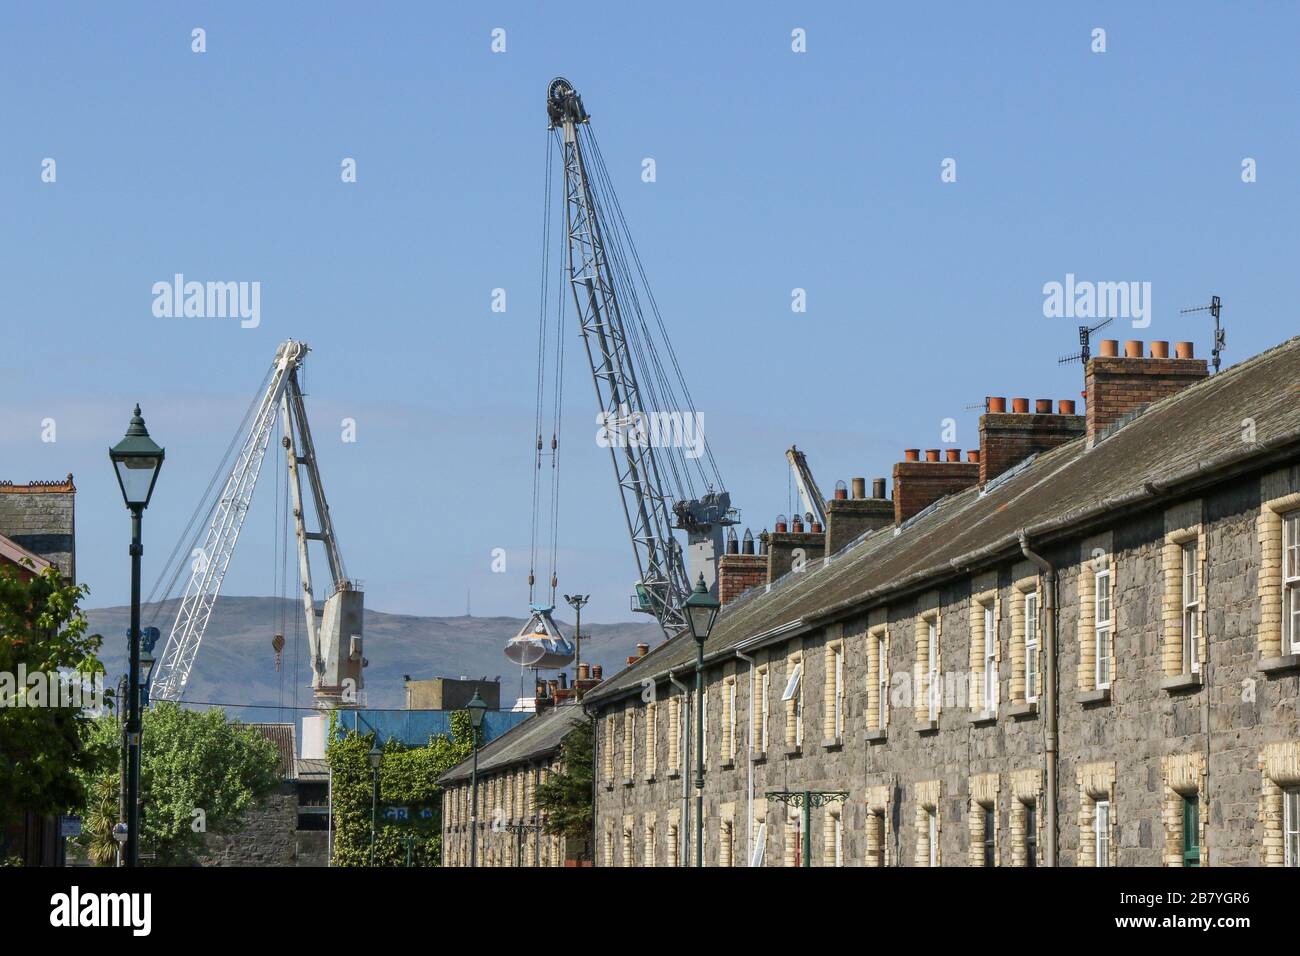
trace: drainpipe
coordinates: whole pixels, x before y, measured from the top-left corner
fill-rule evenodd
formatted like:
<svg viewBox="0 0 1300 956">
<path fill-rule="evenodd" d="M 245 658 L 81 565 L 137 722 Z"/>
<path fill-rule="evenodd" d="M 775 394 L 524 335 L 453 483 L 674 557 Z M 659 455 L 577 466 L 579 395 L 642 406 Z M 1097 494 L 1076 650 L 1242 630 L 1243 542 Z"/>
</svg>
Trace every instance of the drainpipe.
<svg viewBox="0 0 1300 956">
<path fill-rule="evenodd" d="M 1022 553 L 1041 570 L 1044 581 L 1044 592 L 1042 609 L 1044 653 L 1046 664 L 1044 687 L 1045 753 L 1045 827 L 1048 835 L 1045 859 L 1046 867 L 1057 867 L 1058 834 L 1057 829 L 1058 774 L 1057 677 L 1057 616 L 1056 597 L 1057 571 L 1045 558 L 1031 550 L 1026 533 L 1023 529 L 1017 534 Z"/>
<path fill-rule="evenodd" d="M 682 796 L 681 821 L 679 827 L 679 857 L 678 866 L 690 866 L 690 799 L 689 776 L 691 744 L 690 724 L 690 695 L 688 687 L 677 679 L 673 671 L 669 670 L 667 675 L 671 683 L 682 693 L 683 703 L 687 708 L 682 723 L 684 740 L 679 741 L 679 750 L 682 756 L 679 769 L 682 782 Z"/>
<path fill-rule="evenodd" d="M 754 715 L 752 711 L 756 697 L 756 688 L 754 684 L 756 660 L 736 649 L 736 657 L 748 664 L 750 677 L 750 709 L 747 734 L 747 745 L 746 749 L 748 778 L 747 789 L 747 865 L 752 865 L 753 855 L 753 832 L 754 770 L 752 729 L 754 724 Z"/>
</svg>

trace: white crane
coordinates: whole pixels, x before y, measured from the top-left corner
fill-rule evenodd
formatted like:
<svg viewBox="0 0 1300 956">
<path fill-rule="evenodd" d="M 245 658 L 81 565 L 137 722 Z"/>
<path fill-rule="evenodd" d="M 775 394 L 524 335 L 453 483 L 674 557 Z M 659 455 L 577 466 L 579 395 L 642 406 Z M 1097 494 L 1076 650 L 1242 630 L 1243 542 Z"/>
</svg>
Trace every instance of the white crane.
<svg viewBox="0 0 1300 956">
<path fill-rule="evenodd" d="M 820 491 L 808 465 L 805 453 L 793 446 L 786 452 L 793 474 L 794 480 L 804 506 L 805 511 L 812 514 L 815 521 L 824 529 L 827 525 L 825 506 L 825 500 Z"/>
<path fill-rule="evenodd" d="M 152 699 L 178 701 L 183 695 L 251 502 L 279 409 L 297 541 L 315 706 L 324 709 L 359 705 L 363 683 L 362 670 L 366 663 L 362 655 L 363 595 L 358 584 L 347 577 L 323 489 L 299 380 L 299 371 L 309 350 L 307 344 L 289 339 L 278 347 L 266 386 L 225 484 L 212 508 L 203 545 L 192 552 L 191 574 L 175 619 L 152 678 Z M 326 553 L 332 587 L 321 612 L 316 611 L 307 542 L 320 541 Z M 300 471 L 306 469 L 319 530 L 306 530 Z"/>
</svg>

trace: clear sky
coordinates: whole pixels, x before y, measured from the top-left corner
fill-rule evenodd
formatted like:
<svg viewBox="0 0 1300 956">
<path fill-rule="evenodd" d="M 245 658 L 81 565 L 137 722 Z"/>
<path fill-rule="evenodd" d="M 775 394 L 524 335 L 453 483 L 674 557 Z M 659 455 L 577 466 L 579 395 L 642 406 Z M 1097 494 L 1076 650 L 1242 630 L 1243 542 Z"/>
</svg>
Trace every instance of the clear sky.
<svg viewBox="0 0 1300 956">
<path fill-rule="evenodd" d="M 1151 327 L 1110 331 L 1116 338 L 1191 339 L 1208 355 L 1210 322 L 1177 313 L 1221 295 L 1232 363 L 1294 334 L 1300 139 L 1295 41 L 1300 23 L 1294 3 L 1068 4 L 596 3 L 7 3 L 0 12 L 0 271 L 4 291 L 0 479 L 77 477 L 78 569 L 96 607 L 128 600 L 128 521 L 106 456 L 137 401 L 168 457 L 146 520 L 146 590 L 177 537 L 282 339 L 307 340 L 309 404 L 331 507 L 350 573 L 365 581 L 371 608 L 417 614 L 476 613 L 525 613 L 534 374 L 547 82 L 562 73 L 582 94 L 730 492 L 756 533 L 790 505 L 786 447 L 799 444 L 827 494 L 837 479 L 886 475 L 905 447 L 940 447 L 943 419 L 957 419 L 957 447 L 977 447 L 976 405 L 986 396 L 1076 397 L 1082 372 L 1055 360 L 1077 346 L 1074 319 L 1043 317 L 1043 283 L 1065 279 L 1151 282 Z M 595 445 L 595 403 L 573 325 L 569 355 L 560 588 L 592 593 L 592 620 L 626 619 L 634 566 L 607 452 Z M 261 323 L 153 316 L 151 285 L 180 273 L 191 279 L 261 282 Z M 273 480 L 266 471 L 224 593 L 272 594 Z M 491 549 L 507 549 L 507 573 L 491 573 Z M 507 312 L 491 312 L 491 289 L 507 289 Z M 357 160 L 357 183 L 340 181 L 343 158 Z M 341 441 L 342 418 L 357 420 L 357 442 Z M 793 288 L 806 289 L 807 312 L 791 312 Z M 193 28 L 206 29 L 206 53 L 191 52 Z M 657 182 L 641 182 L 643 158 L 656 160 Z M 1244 158 L 1257 161 L 1257 182 L 1242 183 Z M 793 29 L 806 30 L 806 53 L 791 51 Z M 956 160 L 956 183 L 940 181 L 945 158 Z M 491 51 L 493 28 L 505 29 L 506 52 Z M 56 182 L 42 182 L 43 159 L 56 160 Z M 1106 30 L 1106 52 L 1091 51 L 1096 27 Z M 43 441 L 43 419 L 56 421 L 55 442 Z"/>
</svg>

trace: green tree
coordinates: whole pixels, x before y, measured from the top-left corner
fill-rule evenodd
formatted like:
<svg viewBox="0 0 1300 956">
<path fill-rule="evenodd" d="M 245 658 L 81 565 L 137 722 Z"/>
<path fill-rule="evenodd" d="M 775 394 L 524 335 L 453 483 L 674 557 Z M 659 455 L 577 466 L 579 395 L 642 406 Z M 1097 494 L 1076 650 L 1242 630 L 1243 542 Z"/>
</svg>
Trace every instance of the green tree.
<svg viewBox="0 0 1300 956">
<path fill-rule="evenodd" d="M 380 774 L 380 804 L 432 810 L 428 818 L 419 817 L 403 823 L 380 820 L 376 833 L 374 862 L 376 866 L 404 866 L 409 848 L 412 865 L 439 866 L 441 859 L 441 789 L 435 782 L 444 773 L 470 757 L 473 751 L 473 731 L 467 711 L 452 713 L 450 734 L 436 734 L 422 747 L 407 747 L 391 737 L 384 745 Z M 333 775 L 334 841 L 334 866 L 367 866 L 370 860 L 374 777 L 367 758 L 375 736 L 349 731 L 337 737 L 332 724 L 327 754 Z"/>
<path fill-rule="evenodd" d="M 79 706 L 55 706 L 61 701 L 41 700 L 17 684 L 20 667 L 27 675 L 64 673 L 77 682 L 102 681 L 103 667 L 96 655 L 102 643 L 101 636 L 87 634 L 87 622 L 78 604 L 90 592 L 87 587 L 65 583 L 55 568 L 25 578 L 16 568 L 0 567 L 0 685 L 0 696 L 21 698 L 0 703 L 0 828 L 27 812 L 43 815 L 66 812 L 82 805 L 85 797 L 83 772 L 98 759 L 84 744 L 84 731 L 93 718 Z"/>
<path fill-rule="evenodd" d="M 571 858 L 587 859 L 590 853 L 593 816 L 593 728 L 591 722 L 584 720 L 564 737 L 560 750 L 560 769 L 537 788 L 536 797 L 538 811 L 545 816 L 544 832 L 565 837 Z"/>
<path fill-rule="evenodd" d="M 141 850 L 163 865 L 191 864 L 202 850 L 204 833 L 228 833 L 238 828 L 240 815 L 260 802 L 279 784 L 278 752 L 274 744 L 256 730 L 226 718 L 224 710 L 191 711 L 167 701 L 154 703 L 143 715 L 141 755 L 141 783 L 142 803 Z M 106 757 L 85 782 L 86 792 L 103 796 L 119 778 L 120 726 L 116 718 L 108 717 L 96 721 L 91 734 L 93 748 Z M 104 826 L 110 831 L 115 819 L 90 805 L 84 815 L 90 825 L 79 842 L 92 856 L 105 846 Z"/>
</svg>

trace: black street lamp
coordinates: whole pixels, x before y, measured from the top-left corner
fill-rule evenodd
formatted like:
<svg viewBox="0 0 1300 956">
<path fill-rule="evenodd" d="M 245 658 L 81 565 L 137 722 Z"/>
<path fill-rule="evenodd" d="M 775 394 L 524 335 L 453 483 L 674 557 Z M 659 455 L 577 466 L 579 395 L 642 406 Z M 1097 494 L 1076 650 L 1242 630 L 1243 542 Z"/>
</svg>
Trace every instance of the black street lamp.
<svg viewBox="0 0 1300 956">
<path fill-rule="evenodd" d="M 703 694 L 704 648 L 715 622 L 720 608 L 720 601 L 712 596 L 701 572 L 693 591 L 684 603 L 688 624 L 697 645 L 696 680 L 696 751 L 695 846 L 696 866 L 703 868 L 703 807 L 704 765 L 703 748 L 704 726 Z"/>
<path fill-rule="evenodd" d="M 564 595 L 566 601 L 575 611 L 576 616 L 574 637 L 575 653 L 574 665 L 575 685 L 575 699 L 581 699 L 582 689 L 578 681 L 579 670 L 581 661 L 580 657 L 581 639 L 581 614 L 583 606 L 589 601 L 591 595 L 569 595 Z"/>
<path fill-rule="evenodd" d="M 147 508 L 166 452 L 150 438 L 137 403 L 124 438 L 109 450 L 125 503 L 132 515 L 131 572 L 131 616 L 129 642 L 129 671 L 128 678 L 129 710 L 125 730 L 127 754 L 127 796 L 126 805 L 128 829 L 125 845 L 125 866 L 134 867 L 138 864 L 140 819 L 140 637 L 140 587 L 142 546 L 141 541 L 142 512 Z"/>
<path fill-rule="evenodd" d="M 383 751 L 379 743 L 377 731 L 374 742 L 367 756 L 367 761 L 372 770 L 373 778 L 372 813 L 372 831 L 370 847 L 369 865 L 373 867 L 377 832 L 377 810 L 380 788 L 380 770 L 383 759 Z"/>
<path fill-rule="evenodd" d="M 471 867 L 477 867 L 478 808 L 477 789 L 478 779 L 478 759 L 480 732 L 488 705 L 481 697 L 476 689 L 472 698 L 467 705 L 473 731 L 473 757 L 471 807 Z"/>
</svg>

